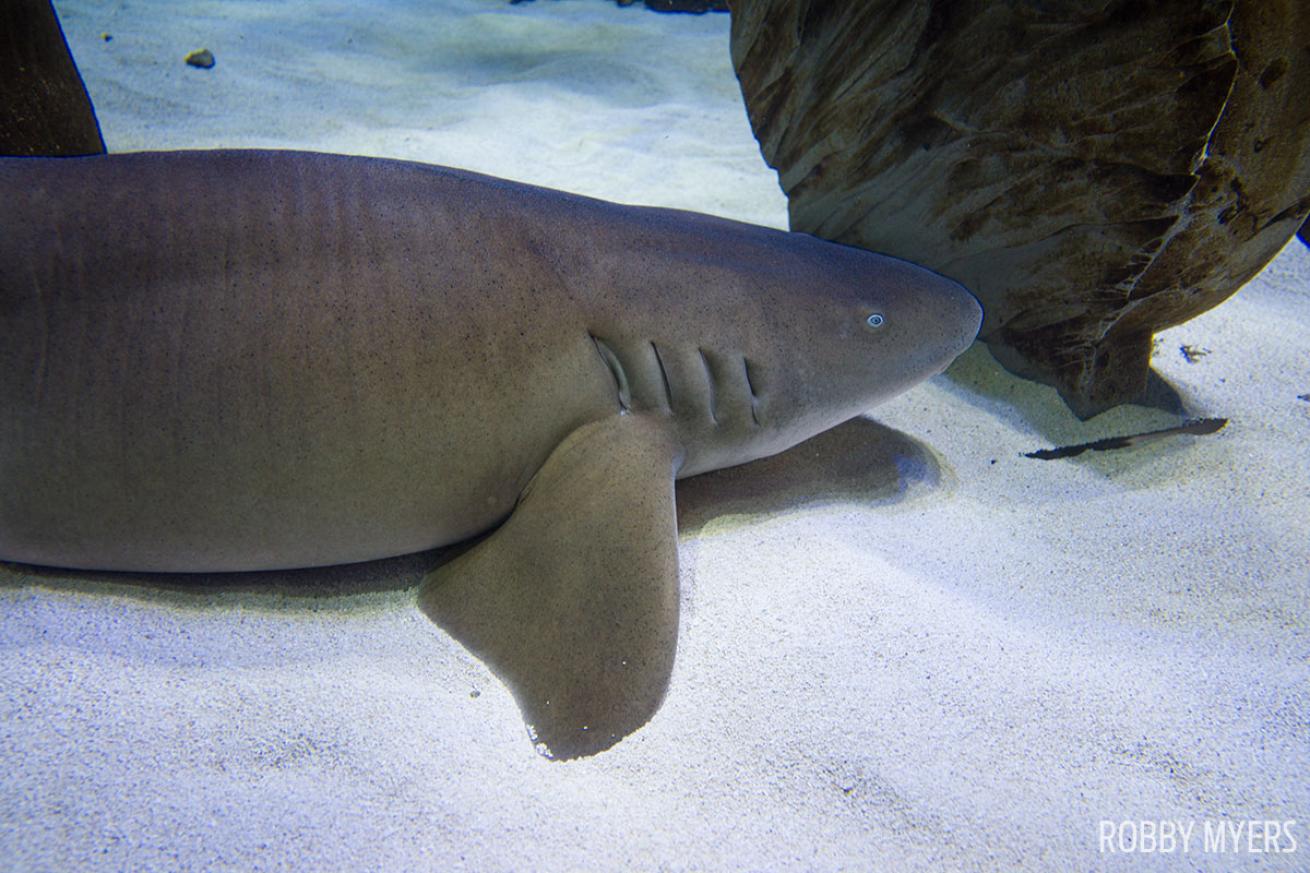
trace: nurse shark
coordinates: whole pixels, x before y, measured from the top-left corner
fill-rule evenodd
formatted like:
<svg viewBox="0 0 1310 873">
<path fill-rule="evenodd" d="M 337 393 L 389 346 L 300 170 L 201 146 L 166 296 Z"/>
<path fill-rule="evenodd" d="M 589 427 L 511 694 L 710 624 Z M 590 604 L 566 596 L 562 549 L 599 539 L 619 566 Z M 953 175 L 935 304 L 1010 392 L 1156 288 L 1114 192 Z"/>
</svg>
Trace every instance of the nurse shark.
<svg viewBox="0 0 1310 873">
<path fill-rule="evenodd" d="M 683 211 L 621 205 L 441 167 L 362 157 L 275 151 L 190 151 L 0 161 L 0 559 L 65 568 L 143 572 L 279 570 L 366 561 L 483 537 L 423 580 L 418 607 L 486 663 L 511 688 L 540 750 L 553 757 L 572 758 L 605 749 L 652 718 L 666 692 L 677 639 L 679 593 L 674 481 L 784 451 L 939 372 L 973 341 L 982 320 L 978 301 L 959 284 L 909 263 L 818 239 Z"/>
</svg>

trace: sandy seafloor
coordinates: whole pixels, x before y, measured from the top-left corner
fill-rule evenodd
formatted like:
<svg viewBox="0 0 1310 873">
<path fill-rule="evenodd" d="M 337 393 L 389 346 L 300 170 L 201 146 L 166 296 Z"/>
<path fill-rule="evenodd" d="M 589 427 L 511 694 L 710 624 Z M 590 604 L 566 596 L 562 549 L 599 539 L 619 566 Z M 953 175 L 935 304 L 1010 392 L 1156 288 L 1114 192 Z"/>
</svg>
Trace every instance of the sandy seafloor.
<svg viewBox="0 0 1310 873">
<path fill-rule="evenodd" d="M 1043 387 L 1006 375 L 977 347 L 942 376 L 820 440 L 765 464 L 680 483 L 683 624 L 670 692 L 654 720 L 608 753 L 571 763 L 550 762 L 533 751 L 511 696 L 484 666 L 417 612 L 412 599 L 424 557 L 351 569 L 250 577 L 174 590 L 145 578 L 102 581 L 0 570 L 0 870 L 875 870 L 1310 869 L 1310 401 L 1310 269 L 1310 252 L 1294 242 L 1232 301 L 1159 337 L 1155 365 L 1193 415 L 1231 418 L 1224 432 L 1049 463 L 1021 456 L 1032 449 L 1171 425 L 1178 417 L 1142 407 L 1121 408 L 1081 424 Z M 665 16 L 593 0 L 508 5 L 498 0 L 404 0 L 372 4 L 59 0 L 58 6 L 112 150 L 238 146 L 311 148 L 445 163 L 627 202 L 673 205 L 783 226 L 786 204 L 750 133 L 727 55 L 728 17 Z M 1099 853 L 1101 819 L 1194 822 L 1191 852 L 1122 857 Z M 1294 854 L 1204 854 L 1200 829 L 1217 820 L 1293 820 Z M 205 45 L 218 57 L 209 72 L 183 66 L 183 55 Z M 1181 344 L 1210 350 L 1189 364 Z"/>
</svg>

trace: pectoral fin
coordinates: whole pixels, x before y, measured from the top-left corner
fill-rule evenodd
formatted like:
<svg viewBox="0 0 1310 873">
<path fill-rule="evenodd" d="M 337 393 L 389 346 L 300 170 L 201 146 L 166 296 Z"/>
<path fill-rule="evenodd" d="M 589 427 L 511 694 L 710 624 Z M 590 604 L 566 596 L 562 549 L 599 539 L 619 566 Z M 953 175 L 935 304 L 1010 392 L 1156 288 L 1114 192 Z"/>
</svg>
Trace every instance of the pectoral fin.
<svg viewBox="0 0 1310 873">
<path fill-rule="evenodd" d="M 582 426 L 556 448 L 526 488 L 514 512 L 498 531 L 426 579 L 419 594 L 422 610 L 491 668 L 512 690 L 539 749 L 549 757 L 570 758 L 601 752 L 647 722 L 662 701 L 672 669 L 678 625 L 677 546 L 673 483 L 680 452 L 660 419 L 624 414 Z"/>
</svg>

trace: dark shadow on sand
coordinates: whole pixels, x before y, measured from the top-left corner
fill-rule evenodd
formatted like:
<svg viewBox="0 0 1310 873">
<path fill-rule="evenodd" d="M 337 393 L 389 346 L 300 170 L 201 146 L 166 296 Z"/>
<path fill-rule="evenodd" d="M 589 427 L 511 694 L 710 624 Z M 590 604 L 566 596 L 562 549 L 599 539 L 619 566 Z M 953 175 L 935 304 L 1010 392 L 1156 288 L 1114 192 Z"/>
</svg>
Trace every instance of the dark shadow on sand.
<svg viewBox="0 0 1310 873">
<path fill-rule="evenodd" d="M 1149 447 L 1134 447 L 1108 452 L 1091 452 L 1051 461 L 1021 457 L 1029 452 L 1085 443 L 1106 438 L 1127 436 L 1177 426 L 1190 419 L 1226 417 L 1226 410 L 1206 408 L 1151 369 L 1144 394 L 1137 402 L 1116 407 L 1084 421 L 1076 417 L 1053 388 L 1015 375 L 1001 367 L 982 342 L 977 342 L 948 368 L 938 384 L 961 402 L 1020 431 L 1035 431 L 1031 441 L 1014 454 L 1016 464 L 1077 464 L 1111 477 L 1152 462 L 1163 453 L 1188 451 L 1195 437 L 1169 438 L 1150 443 Z"/>
<path fill-rule="evenodd" d="M 976 342 L 947 369 L 944 384 L 958 398 L 997 417 L 1033 428 L 1052 441 L 1067 442 L 1084 434 L 1095 433 L 1098 415 L 1081 422 L 1069 409 L 1054 388 L 1012 374 L 994 359 L 983 342 Z M 1146 391 L 1136 402 L 1116 408 L 1132 414 L 1134 420 L 1141 419 L 1146 429 L 1167 418 L 1202 417 L 1216 413 L 1195 410 L 1192 403 L 1155 371 L 1151 370 L 1148 376 Z"/>
<path fill-rule="evenodd" d="M 9 572 L 0 573 L 0 584 L 9 587 L 34 584 L 64 590 L 94 592 L 111 591 L 116 594 L 151 600 L 166 600 L 176 605 L 200 607 L 224 605 L 215 595 L 247 594 L 277 597 L 278 603 L 269 607 L 293 609 L 305 606 L 297 600 L 334 598 L 409 589 L 417 586 L 428 572 L 454 557 L 472 543 L 462 543 L 456 546 L 361 563 L 285 570 L 225 573 L 138 573 L 66 569 L 5 562 L 0 566 Z"/>
</svg>

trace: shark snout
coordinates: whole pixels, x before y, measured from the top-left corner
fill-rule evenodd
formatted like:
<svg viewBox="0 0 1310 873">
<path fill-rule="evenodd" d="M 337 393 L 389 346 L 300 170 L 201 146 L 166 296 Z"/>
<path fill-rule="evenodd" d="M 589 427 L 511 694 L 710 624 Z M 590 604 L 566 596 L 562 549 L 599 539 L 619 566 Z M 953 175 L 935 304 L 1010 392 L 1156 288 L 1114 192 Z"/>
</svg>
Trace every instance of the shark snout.
<svg viewBox="0 0 1310 873">
<path fill-rule="evenodd" d="M 959 345 L 956 355 L 967 349 L 976 338 L 981 326 L 984 313 L 980 300 L 964 286 L 950 279 L 944 279 L 950 285 L 950 307 L 954 309 L 956 322 L 959 326 Z"/>
<path fill-rule="evenodd" d="M 978 299 L 962 285 L 948 278 L 933 273 L 931 292 L 922 296 L 929 311 L 926 316 L 932 323 L 931 335 L 936 339 L 925 351 L 932 357 L 927 366 L 932 374 L 940 373 L 957 357 L 969 347 L 977 336 L 982 323 L 983 309 Z"/>
</svg>

